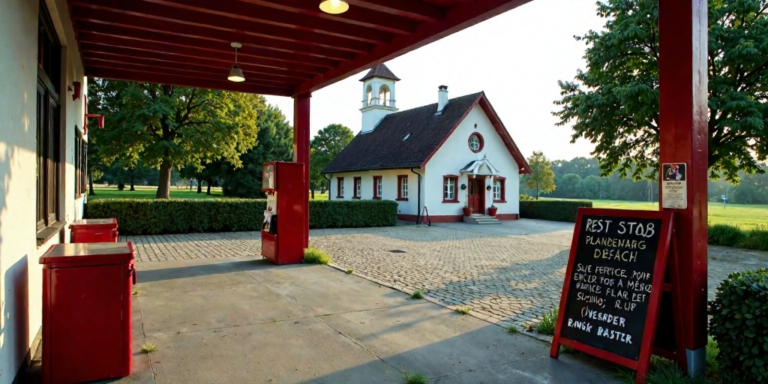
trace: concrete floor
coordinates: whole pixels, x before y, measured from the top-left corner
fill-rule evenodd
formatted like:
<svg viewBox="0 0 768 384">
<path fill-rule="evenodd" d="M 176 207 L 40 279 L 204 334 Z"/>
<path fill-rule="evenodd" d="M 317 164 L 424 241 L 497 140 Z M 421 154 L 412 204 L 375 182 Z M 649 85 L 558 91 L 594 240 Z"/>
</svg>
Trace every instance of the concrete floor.
<svg viewBox="0 0 768 384">
<path fill-rule="evenodd" d="M 437 383 L 613 383 L 609 375 L 613 368 L 584 356 L 564 355 L 558 360 L 548 358 L 549 345 L 524 335 L 510 335 L 502 328 L 470 316 L 462 316 L 432 303 L 410 299 L 405 294 L 325 266 L 301 265 L 279 267 L 251 258 L 185 260 L 138 264 L 138 295 L 133 298 L 134 373 L 118 383 L 404 383 L 403 372 L 424 374 Z M 138 351 L 144 342 L 154 343 L 159 350 L 148 355 Z"/>
</svg>

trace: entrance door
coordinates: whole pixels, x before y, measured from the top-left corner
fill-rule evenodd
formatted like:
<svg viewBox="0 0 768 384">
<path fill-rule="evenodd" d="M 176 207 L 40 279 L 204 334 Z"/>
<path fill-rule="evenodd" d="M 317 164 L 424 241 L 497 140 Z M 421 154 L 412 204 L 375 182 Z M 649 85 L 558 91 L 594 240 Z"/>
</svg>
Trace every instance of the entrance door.
<svg viewBox="0 0 768 384">
<path fill-rule="evenodd" d="M 485 211 L 484 206 L 484 179 L 475 178 L 475 179 L 468 179 L 469 188 L 468 199 L 468 204 L 472 209 L 473 214 L 484 214 Z"/>
</svg>

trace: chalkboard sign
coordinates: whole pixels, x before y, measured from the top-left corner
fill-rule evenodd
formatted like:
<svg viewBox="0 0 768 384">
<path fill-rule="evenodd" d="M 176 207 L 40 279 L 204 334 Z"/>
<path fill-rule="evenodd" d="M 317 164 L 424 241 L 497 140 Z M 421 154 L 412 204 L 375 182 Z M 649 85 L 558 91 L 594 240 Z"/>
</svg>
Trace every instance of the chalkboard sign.
<svg viewBox="0 0 768 384">
<path fill-rule="evenodd" d="M 593 209 L 581 208 L 578 213 L 561 299 L 557 326 L 551 353 L 551 357 L 557 357 L 560 343 L 638 371 L 638 380 L 643 379 L 649 362 L 672 231 L 672 212 Z"/>
</svg>

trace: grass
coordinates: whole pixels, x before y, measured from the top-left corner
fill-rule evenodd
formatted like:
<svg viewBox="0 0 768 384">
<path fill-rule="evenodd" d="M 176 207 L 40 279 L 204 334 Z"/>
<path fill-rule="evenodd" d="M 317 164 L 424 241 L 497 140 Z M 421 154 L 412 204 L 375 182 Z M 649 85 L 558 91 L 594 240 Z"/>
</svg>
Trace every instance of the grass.
<svg viewBox="0 0 768 384">
<path fill-rule="evenodd" d="M 412 293 L 411 298 L 416 299 L 424 299 L 424 295 L 423 292 L 417 290 Z"/>
<path fill-rule="evenodd" d="M 744 230 L 756 229 L 762 225 L 768 224 L 768 205 L 755 205 L 729 204 L 725 207 L 720 203 L 709 202 L 708 207 L 708 221 L 710 225 L 721 224 L 728 224 L 736 226 Z M 593 204 L 595 208 L 627 209 L 638 210 L 658 210 L 658 202 L 627 201 L 607 200 L 592 200 Z"/>
<path fill-rule="evenodd" d="M 646 379 L 646 383 L 651 384 L 713 384 L 720 383 L 718 367 L 716 359 L 719 350 L 715 341 L 710 336 L 706 351 L 706 362 L 707 366 L 703 375 L 696 378 L 692 378 L 684 374 L 679 369 L 673 361 L 656 356 L 652 356 L 650 365 Z M 628 384 L 633 384 L 635 381 L 635 371 L 622 367 L 618 367 L 614 376 L 621 381 Z"/>
<path fill-rule="evenodd" d="M 316 248 L 311 247 L 306 249 L 304 253 L 304 263 L 311 264 L 322 264 L 326 265 L 331 263 L 332 259 L 327 253 Z"/>
<path fill-rule="evenodd" d="M 135 186 L 135 191 L 130 191 L 128 186 L 122 191 L 118 190 L 116 185 L 111 186 L 94 186 L 95 195 L 88 195 L 88 200 L 105 199 L 154 199 L 157 190 L 157 186 Z M 221 187 L 213 187 L 211 191 L 211 195 L 206 194 L 205 186 L 202 193 L 198 194 L 195 186 L 191 191 L 188 187 L 184 188 L 178 188 L 172 185 L 169 196 L 173 199 L 203 199 L 226 198 L 223 194 Z M 328 194 L 315 193 L 315 200 L 328 200 Z"/>
<path fill-rule="evenodd" d="M 514 325 L 510 325 L 507 329 L 507 333 L 511 334 L 515 334 L 520 332 L 519 331 L 518 328 Z"/>
<path fill-rule="evenodd" d="M 157 351 L 158 350 L 155 344 L 154 344 L 150 342 L 145 342 L 141 347 L 141 352 L 144 353 L 152 353 Z"/>
<path fill-rule="evenodd" d="M 404 380 L 406 384 L 425 384 L 429 383 L 427 378 L 424 374 L 420 373 L 414 373 L 410 374 L 406 372 L 405 374 L 404 372 Z"/>
<path fill-rule="evenodd" d="M 554 336 L 557 321 L 558 311 L 556 308 L 547 313 L 543 314 L 541 320 L 536 328 L 536 332 L 546 335 Z"/>
<path fill-rule="evenodd" d="M 354 272 L 354 270 L 353 269 L 349 269 L 345 271 L 347 275 L 348 274 L 353 274 Z"/>
<path fill-rule="evenodd" d="M 470 307 L 458 307 L 453 310 L 456 312 L 463 315 L 467 315 L 471 312 L 472 308 Z"/>
</svg>

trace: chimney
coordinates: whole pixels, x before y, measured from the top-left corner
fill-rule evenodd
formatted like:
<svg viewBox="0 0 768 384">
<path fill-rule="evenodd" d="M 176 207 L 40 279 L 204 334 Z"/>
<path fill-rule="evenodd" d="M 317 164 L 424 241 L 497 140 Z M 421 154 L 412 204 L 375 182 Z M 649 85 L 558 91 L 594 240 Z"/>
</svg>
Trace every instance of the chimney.
<svg viewBox="0 0 768 384">
<path fill-rule="evenodd" d="M 437 110 L 436 114 L 441 114 L 443 110 L 447 105 L 449 101 L 448 96 L 448 87 L 445 85 L 441 85 L 439 86 L 438 97 L 438 103 Z"/>
</svg>

